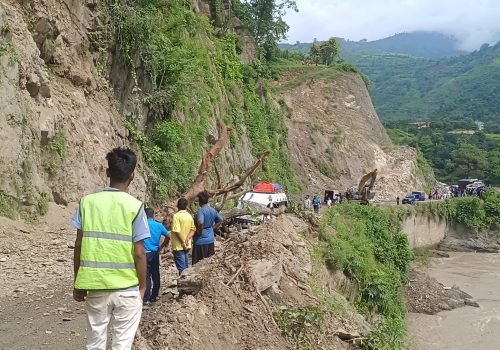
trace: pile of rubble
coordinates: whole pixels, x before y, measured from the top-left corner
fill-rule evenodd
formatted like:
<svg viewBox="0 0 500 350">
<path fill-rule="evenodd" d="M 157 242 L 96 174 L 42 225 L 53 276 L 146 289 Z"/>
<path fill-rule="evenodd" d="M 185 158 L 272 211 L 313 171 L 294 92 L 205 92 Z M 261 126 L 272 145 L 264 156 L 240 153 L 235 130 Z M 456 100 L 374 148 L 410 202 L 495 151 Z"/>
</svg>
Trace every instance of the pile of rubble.
<svg viewBox="0 0 500 350">
<path fill-rule="evenodd" d="M 312 293 L 306 282 L 312 272 L 312 267 L 308 243 L 300 233 L 308 230 L 308 225 L 296 217 L 288 215 L 282 215 L 244 234 L 235 233 L 218 245 L 216 255 L 199 263 L 193 267 L 184 271 L 177 282 L 177 292 L 167 291 L 161 297 L 157 305 L 143 314 L 143 319 L 136 347 L 142 349 L 176 349 L 180 348 L 213 350 L 220 349 L 293 349 L 297 346 L 283 336 L 274 319 L 273 313 L 283 309 L 318 305 L 319 301 Z M 349 344 L 340 340 L 337 332 L 329 332 L 321 348 L 328 349 L 341 349 L 348 348 Z M 336 322 L 328 320 L 327 328 Z"/>
</svg>

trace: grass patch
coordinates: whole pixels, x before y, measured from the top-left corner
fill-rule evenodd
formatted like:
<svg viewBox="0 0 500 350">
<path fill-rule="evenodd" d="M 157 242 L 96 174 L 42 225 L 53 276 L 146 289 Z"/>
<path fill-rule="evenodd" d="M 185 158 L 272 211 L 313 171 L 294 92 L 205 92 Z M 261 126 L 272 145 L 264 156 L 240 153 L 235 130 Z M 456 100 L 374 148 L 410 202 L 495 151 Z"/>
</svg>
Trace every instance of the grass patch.
<svg viewBox="0 0 500 350">
<path fill-rule="evenodd" d="M 314 158 L 313 157 L 312 161 L 315 166 L 319 171 L 322 174 L 333 180 L 334 180 L 338 179 L 338 175 L 335 172 L 329 165 L 324 162 Z"/>
<path fill-rule="evenodd" d="M 58 133 L 50 140 L 47 146 L 48 149 L 54 151 L 62 159 L 64 159 L 66 150 L 66 146 L 67 142 L 66 138 L 63 133 Z"/>
</svg>

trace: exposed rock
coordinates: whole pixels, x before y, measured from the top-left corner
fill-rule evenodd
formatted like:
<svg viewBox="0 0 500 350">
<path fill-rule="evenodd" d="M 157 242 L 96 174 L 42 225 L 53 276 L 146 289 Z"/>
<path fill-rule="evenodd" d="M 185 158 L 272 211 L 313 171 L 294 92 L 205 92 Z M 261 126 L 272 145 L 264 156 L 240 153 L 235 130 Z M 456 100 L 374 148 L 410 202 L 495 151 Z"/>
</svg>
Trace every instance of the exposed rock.
<svg viewBox="0 0 500 350">
<path fill-rule="evenodd" d="M 282 274 L 282 265 L 281 261 L 276 262 L 276 261 L 267 260 L 261 259 L 263 260 L 256 260 L 249 262 L 249 265 L 254 278 L 255 278 L 257 290 L 260 292 L 264 291 L 279 282 L 281 278 Z"/>
<path fill-rule="evenodd" d="M 361 334 L 357 331 L 356 330 L 352 331 L 348 331 L 344 329 L 340 329 L 335 332 L 335 335 L 344 341 L 348 341 L 362 337 L 361 336 Z"/>
<path fill-rule="evenodd" d="M 40 90 L 40 82 L 38 76 L 34 74 L 31 74 L 28 78 L 28 79 L 25 86 L 31 97 L 36 97 L 38 94 Z"/>
<path fill-rule="evenodd" d="M 301 74 L 307 72 L 305 67 L 303 71 L 284 72 L 277 84 L 284 91 L 282 94 L 289 116 L 286 120 L 288 131 L 287 145 L 290 151 L 292 165 L 305 193 L 323 193 L 326 189 L 344 191 L 358 183 L 359 179 L 365 174 L 377 168 L 379 173 L 375 186 L 376 200 L 395 200 L 396 194 L 425 188 L 425 180 L 417 169 L 416 151 L 412 148 L 393 146 L 376 113 L 365 85 L 357 74 L 345 74 L 333 78 L 319 75 L 303 80 Z"/>
</svg>

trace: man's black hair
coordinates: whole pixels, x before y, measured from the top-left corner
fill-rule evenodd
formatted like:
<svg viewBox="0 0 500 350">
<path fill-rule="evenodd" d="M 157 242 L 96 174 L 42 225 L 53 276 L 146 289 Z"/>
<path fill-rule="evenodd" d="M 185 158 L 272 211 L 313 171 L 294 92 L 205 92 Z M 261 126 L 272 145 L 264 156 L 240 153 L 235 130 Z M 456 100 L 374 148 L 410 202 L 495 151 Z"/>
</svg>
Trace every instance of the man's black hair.
<svg viewBox="0 0 500 350">
<path fill-rule="evenodd" d="M 153 209 L 151 208 L 145 208 L 145 212 L 147 217 L 149 218 L 153 218 L 155 213 Z"/>
<path fill-rule="evenodd" d="M 197 196 L 199 201 L 200 206 L 208 203 L 210 198 L 210 194 L 206 191 L 203 191 L 199 193 L 198 194 Z"/>
<path fill-rule="evenodd" d="M 187 206 L 188 206 L 188 202 L 186 198 L 180 198 L 177 203 L 177 206 L 178 210 L 186 210 Z"/>
<path fill-rule="evenodd" d="M 116 147 L 106 155 L 106 157 L 108 164 L 109 173 L 111 180 L 122 183 L 128 180 L 135 169 L 137 161 L 137 158 L 134 152 L 130 148 L 126 148 Z"/>
</svg>

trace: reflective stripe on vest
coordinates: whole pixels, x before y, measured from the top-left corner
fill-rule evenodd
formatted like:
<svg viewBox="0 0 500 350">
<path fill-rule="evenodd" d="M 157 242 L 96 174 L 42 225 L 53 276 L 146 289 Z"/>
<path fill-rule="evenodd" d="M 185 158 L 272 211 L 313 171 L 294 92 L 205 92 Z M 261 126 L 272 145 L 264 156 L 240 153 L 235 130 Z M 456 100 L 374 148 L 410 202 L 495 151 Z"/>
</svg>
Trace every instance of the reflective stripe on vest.
<svg viewBox="0 0 500 350">
<path fill-rule="evenodd" d="M 142 207 L 142 203 L 125 192 L 117 191 L 104 191 L 86 196 L 80 201 L 80 210 L 83 234 L 80 265 L 75 283 L 75 288 L 85 290 L 122 289 L 134 286 L 139 284 L 134 262 L 133 247 L 133 222 Z"/>
</svg>

